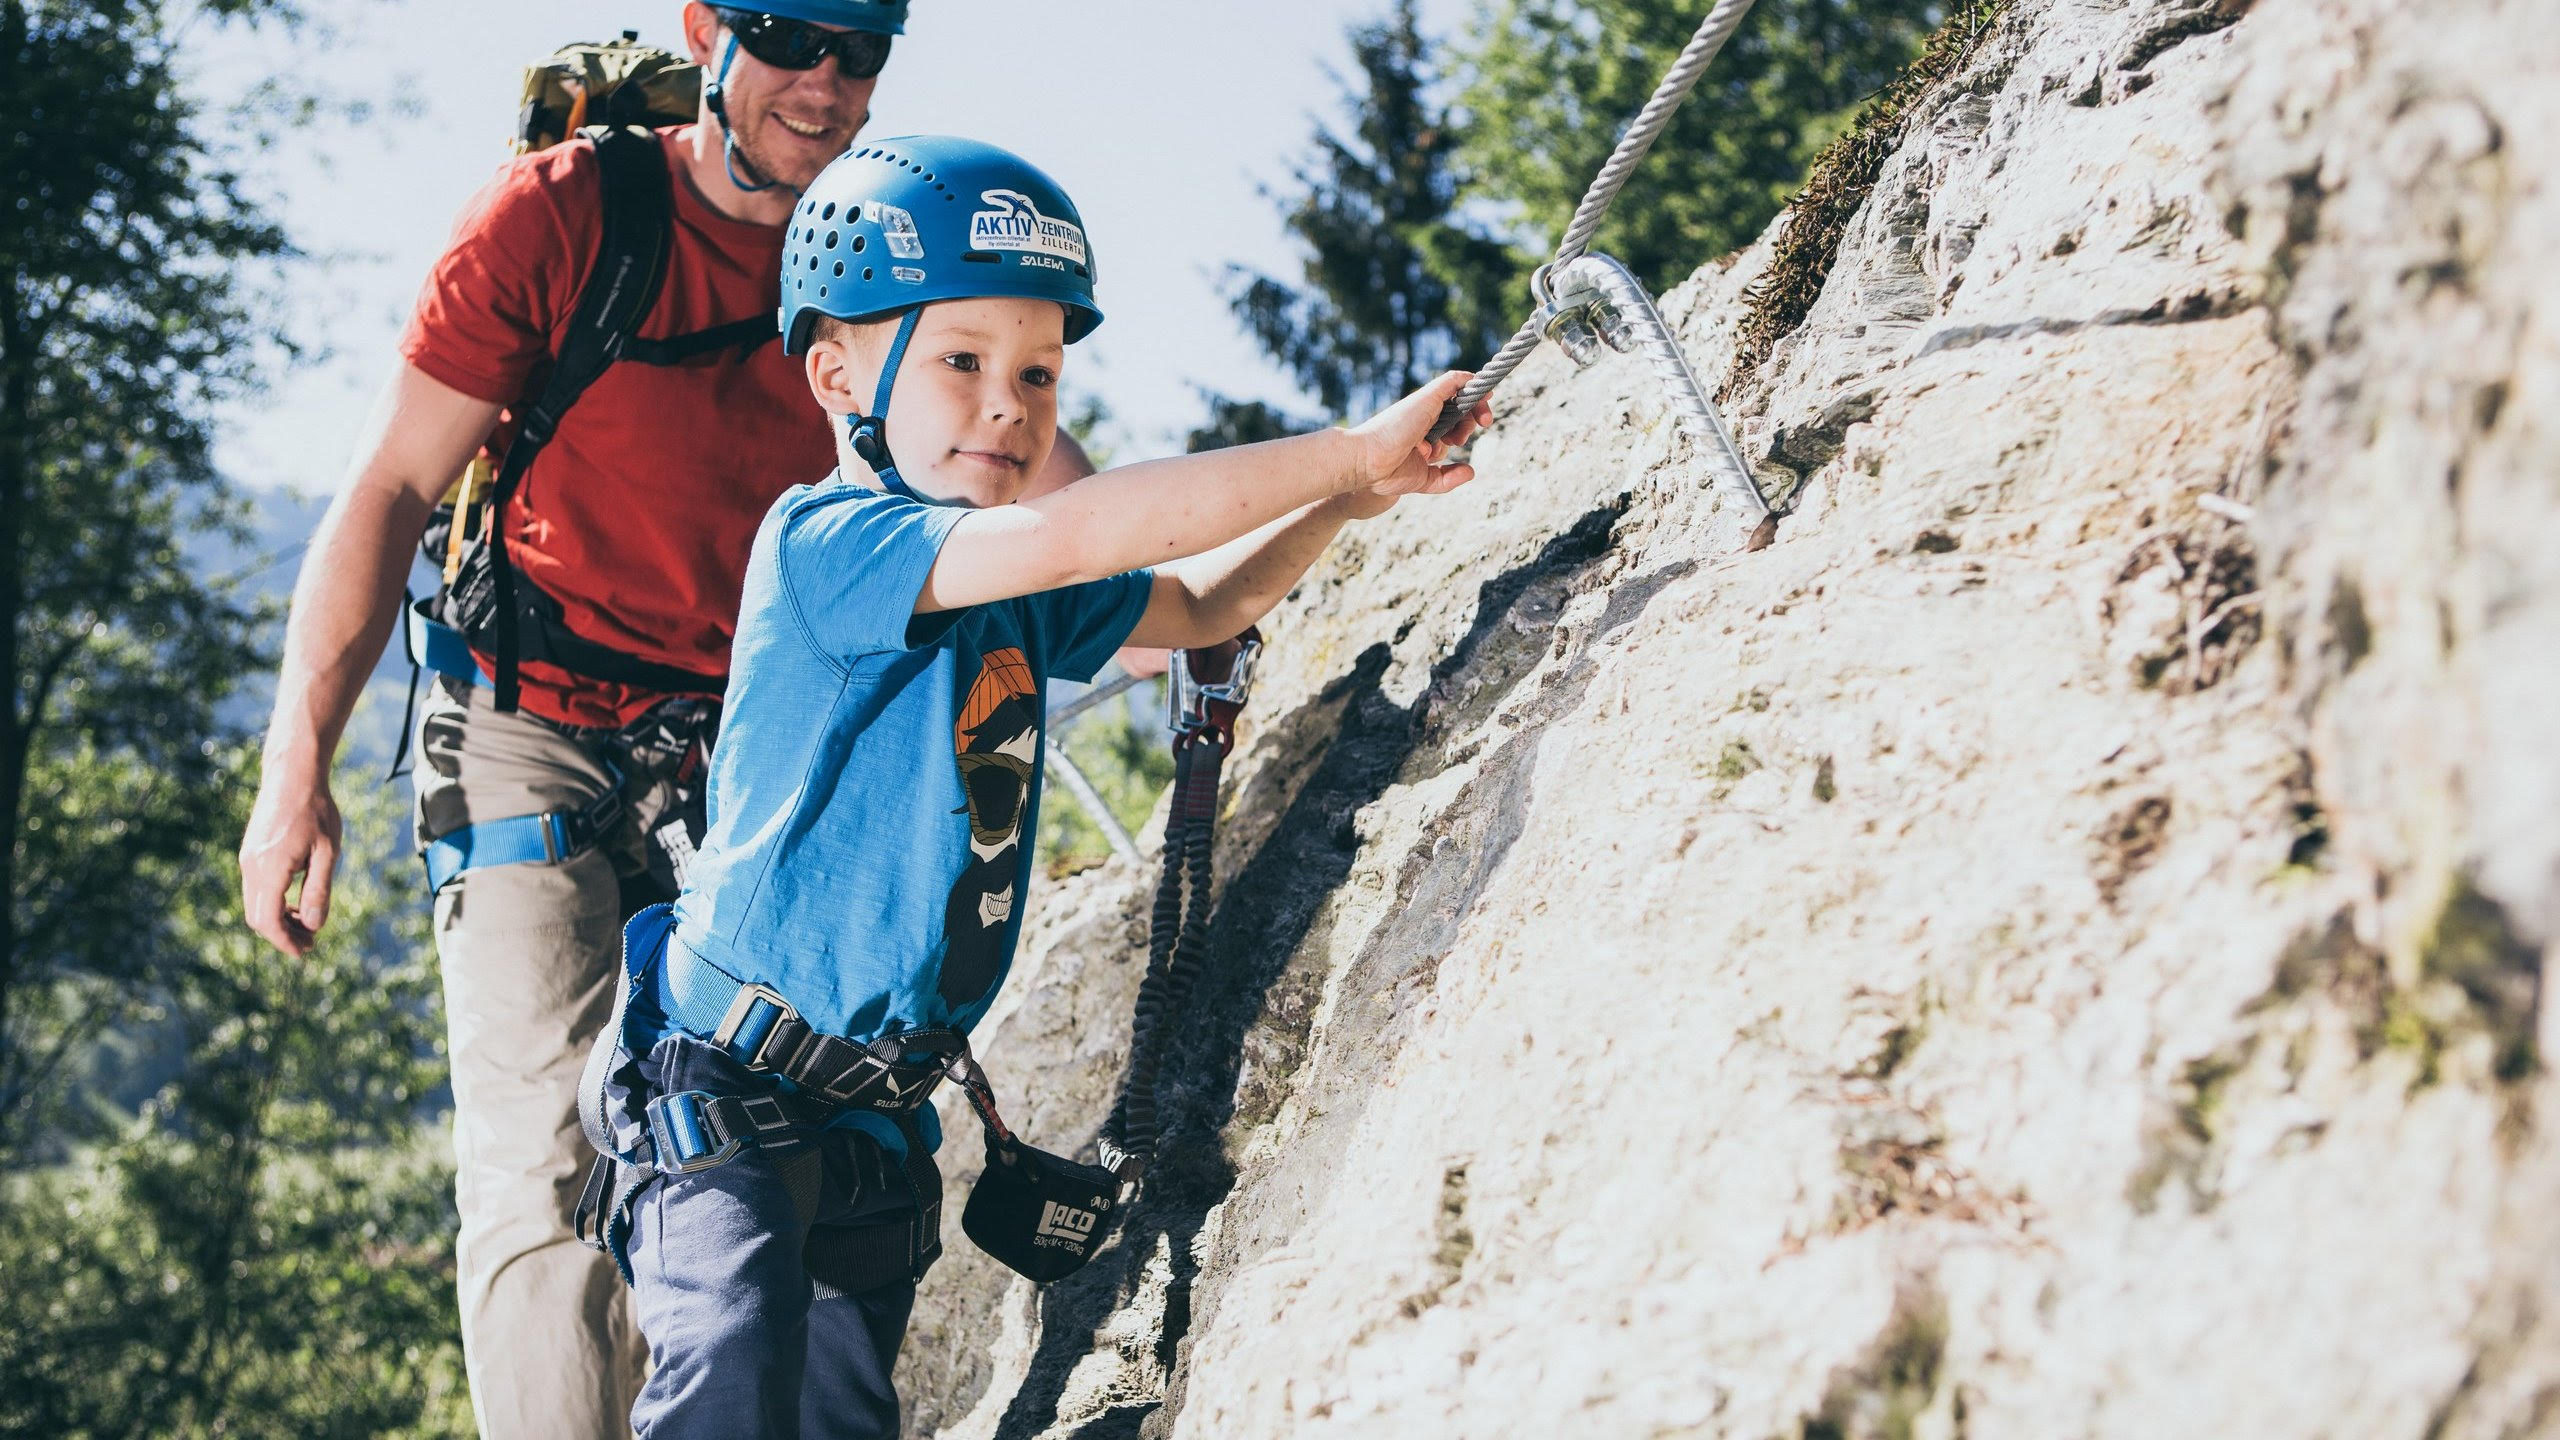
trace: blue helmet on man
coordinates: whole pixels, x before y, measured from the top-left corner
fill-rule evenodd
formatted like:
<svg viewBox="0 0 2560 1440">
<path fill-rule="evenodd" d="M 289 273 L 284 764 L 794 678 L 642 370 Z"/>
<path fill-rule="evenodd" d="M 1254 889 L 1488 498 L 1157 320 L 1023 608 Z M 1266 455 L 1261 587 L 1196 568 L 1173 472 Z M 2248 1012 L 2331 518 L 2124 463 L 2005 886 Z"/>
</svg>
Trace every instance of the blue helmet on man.
<svg viewBox="0 0 2560 1440">
<path fill-rule="evenodd" d="M 909 0 L 747 0 L 743 3 L 721 3 L 720 8 L 762 13 L 786 18 L 889 35 L 902 35 L 910 7 Z"/>
<path fill-rule="evenodd" d="M 898 477 L 887 447 L 885 417 L 897 372 L 923 306 L 945 300 L 1003 297 L 1053 301 L 1065 310 L 1064 340 L 1071 344 L 1091 333 L 1104 318 L 1095 299 L 1095 265 L 1080 214 L 1061 186 L 1029 162 L 999 147 L 954 136 L 907 136 L 859 144 L 819 174 L 792 215 L 783 256 L 779 320 L 785 354 L 804 352 L 817 316 L 853 321 L 900 319 L 868 416 L 848 416 L 853 446 L 893 491 L 924 500 Z"/>
</svg>

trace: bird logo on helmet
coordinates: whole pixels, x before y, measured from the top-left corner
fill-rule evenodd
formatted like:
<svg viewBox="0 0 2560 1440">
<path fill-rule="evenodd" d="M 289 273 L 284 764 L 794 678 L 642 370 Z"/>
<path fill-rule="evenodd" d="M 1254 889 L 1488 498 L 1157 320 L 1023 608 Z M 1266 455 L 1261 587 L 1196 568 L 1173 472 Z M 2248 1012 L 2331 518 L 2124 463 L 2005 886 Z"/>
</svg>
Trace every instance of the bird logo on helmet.
<svg viewBox="0 0 2560 1440">
<path fill-rule="evenodd" d="M 958 299 L 1019 298 L 1057 302 L 1065 311 L 1064 341 L 1073 344 L 1092 332 L 1104 318 L 1095 299 L 1095 265 L 1080 214 L 1062 187 L 1028 161 L 1001 148 L 954 136 L 908 136 L 861 144 L 830 164 L 811 185 L 790 219 L 783 258 L 778 319 L 786 355 L 804 352 L 817 316 L 855 322 L 896 318 L 900 322 L 868 414 L 846 417 L 852 446 L 892 492 L 927 501 L 898 477 L 886 437 L 885 418 L 895 378 L 923 305 Z"/>
</svg>

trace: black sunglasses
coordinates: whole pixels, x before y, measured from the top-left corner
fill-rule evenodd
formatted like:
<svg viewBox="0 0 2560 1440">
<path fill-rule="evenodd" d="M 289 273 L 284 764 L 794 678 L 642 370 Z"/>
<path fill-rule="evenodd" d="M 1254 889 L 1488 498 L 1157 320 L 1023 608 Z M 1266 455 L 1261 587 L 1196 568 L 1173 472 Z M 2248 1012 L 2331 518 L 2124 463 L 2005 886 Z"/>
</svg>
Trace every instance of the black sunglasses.
<svg viewBox="0 0 2560 1440">
<path fill-rule="evenodd" d="M 791 72 L 815 69 L 832 54 L 846 79 L 866 79 L 879 76 L 890 54 L 892 37 L 868 31 L 831 31 L 806 22 L 768 14 L 720 7 L 714 11 L 736 38 L 741 49 L 762 63 Z"/>
</svg>

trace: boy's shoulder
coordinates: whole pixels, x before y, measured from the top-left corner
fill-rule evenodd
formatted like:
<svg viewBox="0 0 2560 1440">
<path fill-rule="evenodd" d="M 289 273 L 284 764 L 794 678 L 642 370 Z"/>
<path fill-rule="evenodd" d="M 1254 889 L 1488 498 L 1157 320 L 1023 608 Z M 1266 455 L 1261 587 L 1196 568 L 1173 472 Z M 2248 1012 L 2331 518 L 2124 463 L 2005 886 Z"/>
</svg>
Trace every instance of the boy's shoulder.
<svg viewBox="0 0 2560 1440">
<path fill-rule="evenodd" d="M 936 550 L 964 512 L 920 502 L 850 482 L 838 472 L 812 484 L 795 485 L 776 498 L 764 525 L 781 559 L 790 559 L 805 552 L 828 552 L 829 561 L 884 549 L 901 549 L 920 545 Z M 843 578 L 851 583 L 876 582 L 893 573 L 892 569 L 846 569 Z"/>
</svg>

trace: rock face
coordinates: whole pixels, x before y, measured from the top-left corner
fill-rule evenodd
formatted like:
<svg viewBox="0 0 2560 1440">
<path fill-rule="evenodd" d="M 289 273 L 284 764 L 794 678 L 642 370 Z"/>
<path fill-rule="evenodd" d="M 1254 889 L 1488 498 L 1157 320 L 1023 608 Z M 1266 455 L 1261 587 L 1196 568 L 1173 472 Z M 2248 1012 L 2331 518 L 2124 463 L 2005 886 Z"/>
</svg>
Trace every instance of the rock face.
<svg viewBox="0 0 2560 1440">
<path fill-rule="evenodd" d="M 1727 393 L 1786 518 L 1757 554 L 1633 359 L 1574 373 L 1550 349 L 1502 393 L 1477 486 L 1352 534 L 1270 623 L 1271 659 L 1228 783 L 1214 960 L 1168 1065 L 1166 1158 L 1116 1250 L 1046 1293 L 1009 1279 L 960 1240 L 928 1286 L 902 1375 L 915 1433 L 957 1436 L 2429 1436 L 2560 1435 L 2560 1099 L 2541 966 L 2560 911 L 2560 242 L 2560 19 L 2544 0 L 2017 0 L 1911 120 L 1805 323 Z M 1124 864 L 1048 887 L 986 1051 L 1021 1129 L 1054 1149 L 1091 1144 L 1117 1082 L 1153 875 Z M 1765 242 L 1666 298 L 1702 373 L 1716 375 L 1770 254 Z M 953 1105 L 957 1185 L 978 1149 Z"/>
</svg>

